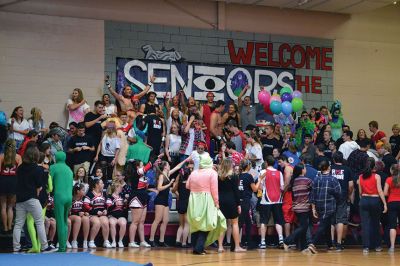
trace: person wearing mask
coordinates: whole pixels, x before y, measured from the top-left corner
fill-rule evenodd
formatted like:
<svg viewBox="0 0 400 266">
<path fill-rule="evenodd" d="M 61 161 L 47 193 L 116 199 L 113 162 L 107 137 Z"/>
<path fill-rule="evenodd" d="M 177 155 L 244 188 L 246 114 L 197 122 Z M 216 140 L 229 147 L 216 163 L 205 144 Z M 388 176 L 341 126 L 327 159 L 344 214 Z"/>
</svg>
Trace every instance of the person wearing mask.
<svg viewBox="0 0 400 266">
<path fill-rule="evenodd" d="M 337 235 L 336 250 L 340 252 L 343 250 L 342 241 L 344 233 L 348 231 L 346 229 L 349 219 L 349 206 L 350 198 L 353 192 L 354 188 L 353 176 L 351 171 L 349 167 L 344 164 L 343 154 L 341 152 L 337 152 L 333 154 L 333 163 L 331 167 L 332 174 L 338 181 L 340 185 L 341 189 L 341 196 L 336 206 L 336 219 L 335 224 Z"/>
<path fill-rule="evenodd" d="M 309 227 L 311 223 L 311 207 L 310 196 L 312 188 L 312 180 L 306 177 L 306 168 L 303 163 L 299 163 L 294 167 L 293 172 L 293 176 L 287 189 L 292 192 L 293 196 L 293 211 L 295 212 L 298 222 L 299 226 L 288 236 L 284 240 L 283 246 L 285 251 L 289 251 L 289 245 L 295 244 L 298 240 L 300 244 L 300 250 L 303 251 L 307 249 L 306 240 L 306 234 Z"/>
<path fill-rule="evenodd" d="M 316 177 L 313 182 L 311 195 L 312 211 L 314 218 L 319 218 L 319 223 L 318 228 L 315 234 L 312 238 L 310 244 L 309 242 L 308 248 L 311 253 L 316 254 L 317 250 L 315 246 L 318 241 L 322 236 L 326 235 L 330 235 L 331 225 L 334 224 L 334 220 L 336 209 L 337 202 L 339 201 L 341 194 L 341 188 L 339 183 L 337 179 L 331 175 L 331 169 L 328 161 L 322 161 L 319 166 L 321 174 Z"/>
<path fill-rule="evenodd" d="M 347 160 L 350 154 L 355 150 L 359 149 L 361 147 L 356 143 L 358 142 L 353 141 L 353 132 L 351 131 L 347 131 L 343 132 L 342 138 L 344 142 L 344 143 L 340 145 L 339 150 L 341 152 L 342 152 L 344 159 Z"/>
<path fill-rule="evenodd" d="M 388 206 L 389 225 L 390 231 L 390 247 L 388 251 L 391 253 L 393 253 L 395 249 L 395 244 L 397 233 L 397 221 L 400 217 L 400 178 L 399 171 L 400 173 L 399 163 L 391 166 L 391 175 L 388 179 L 387 177 L 384 188 L 384 195 L 387 196 Z"/>
<path fill-rule="evenodd" d="M 381 213 L 387 213 L 387 205 L 382 188 L 380 175 L 374 173 L 375 161 L 373 158 L 368 158 L 364 169 L 358 179 L 358 183 L 360 199 L 360 212 L 362 229 L 362 235 L 363 253 L 368 254 L 370 249 L 375 249 L 376 253 L 382 251 L 381 243 L 380 222 Z M 383 209 L 381 208 L 383 203 Z"/>
<path fill-rule="evenodd" d="M 206 255 L 205 247 L 215 242 L 218 238 L 226 229 L 226 220 L 219 208 L 218 181 L 218 173 L 213 168 L 213 163 L 211 158 L 208 154 L 207 156 L 202 156 L 200 162 L 200 167 L 198 170 L 194 170 L 186 182 L 186 188 L 190 190 L 189 202 L 188 207 L 187 214 L 190 230 L 192 233 L 193 254 L 198 255 Z"/>
</svg>

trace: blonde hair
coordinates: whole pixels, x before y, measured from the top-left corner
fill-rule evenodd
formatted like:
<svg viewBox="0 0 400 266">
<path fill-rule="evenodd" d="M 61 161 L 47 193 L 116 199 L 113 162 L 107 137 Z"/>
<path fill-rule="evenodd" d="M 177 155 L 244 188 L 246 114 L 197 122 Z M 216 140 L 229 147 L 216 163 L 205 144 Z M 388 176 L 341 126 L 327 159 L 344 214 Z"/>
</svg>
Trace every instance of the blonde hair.
<svg viewBox="0 0 400 266">
<path fill-rule="evenodd" d="M 39 125 L 41 119 L 42 119 L 41 115 L 41 110 L 39 108 L 35 107 L 34 106 L 31 110 L 31 119 L 33 123 L 34 128 L 35 127 Z"/>
<path fill-rule="evenodd" d="M 114 180 L 110 186 L 109 186 L 107 190 L 107 194 L 111 195 L 115 192 L 118 187 L 122 187 L 122 183 L 118 180 Z"/>
<path fill-rule="evenodd" d="M 72 91 L 76 91 L 78 92 L 78 96 L 76 100 L 72 99 L 74 102 L 79 103 L 84 99 L 82 89 L 78 88 L 76 88 Z"/>
<path fill-rule="evenodd" d="M 224 181 L 227 177 L 233 174 L 233 163 L 231 159 L 225 157 L 219 166 L 218 175 L 220 180 Z"/>
<path fill-rule="evenodd" d="M 400 125 L 399 124 L 395 124 L 392 126 L 392 130 L 396 129 L 400 130 Z"/>
<path fill-rule="evenodd" d="M 16 161 L 16 143 L 14 139 L 8 138 L 5 143 L 4 154 L 4 161 L 3 163 L 5 167 L 11 167 L 15 165 Z"/>
</svg>

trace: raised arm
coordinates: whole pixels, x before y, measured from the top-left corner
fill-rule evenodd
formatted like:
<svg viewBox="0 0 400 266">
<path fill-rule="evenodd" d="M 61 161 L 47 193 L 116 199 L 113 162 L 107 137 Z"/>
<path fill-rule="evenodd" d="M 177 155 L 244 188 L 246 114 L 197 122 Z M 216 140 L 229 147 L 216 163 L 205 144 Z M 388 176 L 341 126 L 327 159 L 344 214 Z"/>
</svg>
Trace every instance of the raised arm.
<svg viewBox="0 0 400 266">
<path fill-rule="evenodd" d="M 148 83 L 142 91 L 135 96 L 140 99 L 141 98 L 147 94 L 148 93 L 156 78 L 155 76 L 151 76 L 150 79 L 149 83 Z"/>
<path fill-rule="evenodd" d="M 242 98 L 250 87 L 248 84 L 247 84 L 240 93 L 238 97 L 238 107 L 241 107 L 242 105 Z"/>
</svg>

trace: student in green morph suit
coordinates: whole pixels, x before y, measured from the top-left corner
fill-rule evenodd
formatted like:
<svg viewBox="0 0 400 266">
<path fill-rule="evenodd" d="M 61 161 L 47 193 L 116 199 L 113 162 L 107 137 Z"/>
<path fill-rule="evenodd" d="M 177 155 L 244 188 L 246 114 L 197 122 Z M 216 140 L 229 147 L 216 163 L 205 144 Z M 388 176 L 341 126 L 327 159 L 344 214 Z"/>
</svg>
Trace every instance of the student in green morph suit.
<svg viewBox="0 0 400 266">
<path fill-rule="evenodd" d="M 57 233 L 59 245 L 59 252 L 66 252 L 66 246 L 68 230 L 68 216 L 72 203 L 73 174 L 70 168 L 65 164 L 66 155 L 64 152 L 60 151 L 55 154 L 56 162 L 54 165 L 50 166 L 50 174 L 53 178 L 55 213 Z"/>
</svg>

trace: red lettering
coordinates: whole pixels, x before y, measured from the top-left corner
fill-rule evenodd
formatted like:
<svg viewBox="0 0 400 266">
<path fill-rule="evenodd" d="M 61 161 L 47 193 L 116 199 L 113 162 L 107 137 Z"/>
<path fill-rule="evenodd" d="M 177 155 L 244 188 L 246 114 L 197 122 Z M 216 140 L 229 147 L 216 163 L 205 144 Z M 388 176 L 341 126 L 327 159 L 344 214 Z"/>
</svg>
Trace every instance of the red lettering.
<svg viewBox="0 0 400 266">
<path fill-rule="evenodd" d="M 320 49 L 319 47 L 315 47 L 313 48 L 309 46 L 307 46 L 306 49 L 306 68 L 309 69 L 310 69 L 310 60 L 311 58 L 315 58 L 315 68 L 316 70 L 320 70 L 321 68 L 321 61 L 320 63 L 321 57 Z"/>
<path fill-rule="evenodd" d="M 303 81 L 301 76 L 296 75 L 295 77 L 297 90 L 307 93 L 311 92 L 310 91 L 309 84 L 309 76 L 305 76 Z M 304 86 L 304 90 L 302 89 Z"/>
<path fill-rule="evenodd" d="M 243 64 L 250 65 L 252 59 L 254 47 L 254 43 L 252 42 L 247 42 L 246 53 L 243 48 L 238 48 L 238 51 L 236 55 L 233 40 L 228 40 L 228 46 L 231 62 L 234 64 Z"/>
<path fill-rule="evenodd" d="M 279 62 L 281 67 L 285 67 L 286 68 L 290 66 L 290 61 L 289 59 L 285 60 L 284 57 L 284 52 L 285 50 L 290 53 L 290 45 L 286 43 L 284 43 L 280 45 L 279 50 Z"/>
<path fill-rule="evenodd" d="M 311 87 L 311 92 L 317 94 L 321 94 L 322 92 L 322 90 L 320 89 L 316 89 L 321 87 L 321 77 L 319 76 L 312 76 Z"/>
<path fill-rule="evenodd" d="M 332 48 L 324 48 L 323 46 L 322 50 L 321 61 L 321 68 L 322 70 L 326 70 L 330 71 L 332 70 L 332 66 L 327 66 L 326 63 L 332 63 L 332 57 L 326 54 L 332 52 Z"/>
<path fill-rule="evenodd" d="M 299 45 L 295 45 L 292 47 L 291 56 L 291 63 L 294 68 L 303 68 L 303 67 L 305 63 L 305 51 L 303 47 Z M 298 64 L 296 61 L 296 52 L 299 52 L 300 54 L 300 61 Z"/>
<path fill-rule="evenodd" d="M 256 65 L 263 66 L 267 66 L 267 62 L 265 61 L 260 60 L 263 59 L 267 58 L 267 53 L 265 52 L 260 51 L 260 49 L 268 48 L 267 47 L 267 43 L 255 43 L 255 61 Z"/>
<path fill-rule="evenodd" d="M 269 43 L 268 46 L 268 65 L 274 67 L 278 67 L 280 66 L 279 62 L 275 61 L 273 61 L 273 43 Z"/>
</svg>

